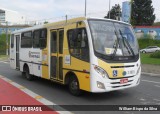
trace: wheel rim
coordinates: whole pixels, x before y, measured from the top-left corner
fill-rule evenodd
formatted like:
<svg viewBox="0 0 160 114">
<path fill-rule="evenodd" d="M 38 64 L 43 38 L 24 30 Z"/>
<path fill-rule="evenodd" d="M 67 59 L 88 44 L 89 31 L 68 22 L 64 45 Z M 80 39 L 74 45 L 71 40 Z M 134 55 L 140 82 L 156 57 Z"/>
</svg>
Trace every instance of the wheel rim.
<svg viewBox="0 0 160 114">
<path fill-rule="evenodd" d="M 78 82 L 75 80 L 72 81 L 70 86 L 72 90 L 78 90 Z"/>
</svg>

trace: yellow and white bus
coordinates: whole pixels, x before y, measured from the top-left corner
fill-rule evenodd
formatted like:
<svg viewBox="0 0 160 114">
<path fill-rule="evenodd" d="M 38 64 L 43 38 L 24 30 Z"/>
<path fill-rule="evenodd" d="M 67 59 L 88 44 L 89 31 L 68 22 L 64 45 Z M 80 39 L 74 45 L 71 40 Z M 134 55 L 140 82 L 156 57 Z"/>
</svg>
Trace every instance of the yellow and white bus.
<svg viewBox="0 0 160 114">
<path fill-rule="evenodd" d="M 140 82 L 141 70 L 140 58 L 138 44 L 131 25 L 126 23 L 108 19 L 92 18 L 81 17 L 72 19 L 28 28 L 19 30 L 12 33 L 11 37 L 10 46 L 10 66 L 14 69 L 20 70 L 25 77 L 30 81 L 35 76 L 54 81 L 63 84 L 68 85 L 70 92 L 74 95 L 79 95 L 82 90 L 95 93 L 100 92 L 106 92 L 128 88 L 137 86 Z"/>
</svg>

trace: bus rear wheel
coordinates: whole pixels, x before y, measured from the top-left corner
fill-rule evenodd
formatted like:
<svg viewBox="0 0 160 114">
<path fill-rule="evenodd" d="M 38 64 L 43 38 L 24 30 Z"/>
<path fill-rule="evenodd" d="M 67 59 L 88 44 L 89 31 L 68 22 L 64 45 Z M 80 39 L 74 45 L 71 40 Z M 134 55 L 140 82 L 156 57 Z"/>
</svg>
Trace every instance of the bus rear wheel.
<svg viewBox="0 0 160 114">
<path fill-rule="evenodd" d="M 69 90 L 72 95 L 77 96 L 81 95 L 82 93 L 82 92 L 79 87 L 79 83 L 77 78 L 74 76 L 75 77 L 71 77 L 69 81 Z"/>
</svg>

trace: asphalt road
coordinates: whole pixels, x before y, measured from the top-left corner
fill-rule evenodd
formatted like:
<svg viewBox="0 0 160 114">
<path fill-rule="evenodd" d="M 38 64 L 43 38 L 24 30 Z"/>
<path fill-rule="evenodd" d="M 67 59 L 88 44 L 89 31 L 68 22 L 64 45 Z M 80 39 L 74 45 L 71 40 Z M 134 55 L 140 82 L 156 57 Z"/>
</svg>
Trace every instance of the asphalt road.
<svg viewBox="0 0 160 114">
<path fill-rule="evenodd" d="M 59 105 L 110 105 L 160 105 L 160 77 L 158 77 L 146 76 L 142 75 L 140 85 L 134 88 L 129 88 L 129 89 L 111 92 L 105 93 L 100 93 L 96 94 L 85 92 L 82 96 L 78 97 L 73 96 L 68 92 L 67 87 L 52 82 L 47 80 L 42 79 L 38 79 L 33 81 L 28 81 L 23 77 L 21 76 L 21 72 L 14 70 L 11 69 L 8 63 L 4 63 L 0 62 L 0 75 L 2 75 L 21 85 L 22 85 L 34 92 L 55 103 Z M 155 111 L 153 112 L 137 112 L 139 111 L 133 112 L 127 111 L 119 112 L 115 111 L 111 112 L 107 111 L 105 112 L 103 111 L 99 112 L 91 111 L 93 112 L 85 111 L 81 112 L 77 111 L 73 111 L 73 113 L 84 114 L 88 114 L 90 113 L 95 114 L 100 113 L 105 114 L 103 113 L 110 114 L 159 114 L 160 112 Z"/>
</svg>

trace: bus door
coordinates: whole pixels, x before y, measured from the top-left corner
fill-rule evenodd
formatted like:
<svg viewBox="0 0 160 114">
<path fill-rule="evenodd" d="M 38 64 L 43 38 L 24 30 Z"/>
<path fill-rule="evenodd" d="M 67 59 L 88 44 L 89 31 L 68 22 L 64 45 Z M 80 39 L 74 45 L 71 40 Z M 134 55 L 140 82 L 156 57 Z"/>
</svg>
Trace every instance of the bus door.
<svg viewBox="0 0 160 114">
<path fill-rule="evenodd" d="M 59 81 L 62 81 L 63 79 L 63 43 L 64 35 L 64 31 L 63 29 L 59 29 L 57 30 L 52 30 L 51 33 L 51 47 L 50 45 L 51 49 L 51 57 L 50 61 L 51 59 L 50 65 L 51 63 L 50 68 L 50 73 L 51 79 Z"/>
<path fill-rule="evenodd" d="M 20 35 L 16 35 L 16 69 L 19 69 L 20 65 L 19 58 L 19 45 L 20 39 Z"/>
</svg>

